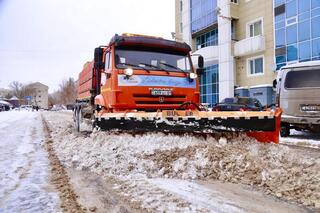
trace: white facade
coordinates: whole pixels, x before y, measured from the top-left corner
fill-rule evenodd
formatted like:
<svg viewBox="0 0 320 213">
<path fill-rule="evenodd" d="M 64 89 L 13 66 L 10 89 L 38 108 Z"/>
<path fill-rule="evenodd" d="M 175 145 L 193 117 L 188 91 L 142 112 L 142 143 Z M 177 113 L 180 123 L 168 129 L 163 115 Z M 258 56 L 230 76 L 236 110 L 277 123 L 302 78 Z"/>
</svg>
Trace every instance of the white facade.
<svg viewBox="0 0 320 213">
<path fill-rule="evenodd" d="M 205 68 L 214 64 L 219 64 L 219 101 L 227 97 L 233 97 L 234 95 L 235 69 L 234 58 L 232 55 L 232 47 L 233 45 L 231 37 L 231 19 L 225 18 L 226 17 L 230 17 L 230 0 L 217 0 L 217 7 L 220 8 L 220 13 L 224 15 L 225 17 L 218 16 L 218 44 L 213 46 L 208 46 L 197 50 L 193 54 L 201 54 L 204 58 L 204 62 Z M 180 33 L 182 34 L 182 40 L 191 46 L 195 46 L 193 43 L 191 29 L 191 21 L 190 0 L 181 0 L 183 6 L 180 14 L 181 20 L 180 19 L 182 28 Z M 195 59 L 194 63 L 197 68 L 197 63 Z"/>
<path fill-rule="evenodd" d="M 33 106 L 37 106 L 40 108 L 44 109 L 48 109 L 48 86 L 45 85 L 41 83 L 37 82 L 35 83 L 29 84 L 28 87 L 31 88 L 31 97 L 32 95 L 31 103 Z"/>
</svg>

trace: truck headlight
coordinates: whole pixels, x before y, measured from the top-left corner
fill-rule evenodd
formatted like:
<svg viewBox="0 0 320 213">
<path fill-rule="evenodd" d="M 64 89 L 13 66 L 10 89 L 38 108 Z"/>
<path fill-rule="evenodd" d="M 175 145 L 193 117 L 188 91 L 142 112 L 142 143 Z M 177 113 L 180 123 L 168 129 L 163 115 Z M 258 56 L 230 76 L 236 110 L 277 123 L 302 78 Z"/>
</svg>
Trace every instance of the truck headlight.
<svg viewBox="0 0 320 213">
<path fill-rule="evenodd" d="M 190 73 L 189 76 L 190 79 L 196 79 L 197 78 L 197 74 L 195 73 Z"/>
<path fill-rule="evenodd" d="M 124 74 L 128 76 L 132 76 L 133 74 L 133 69 L 131 68 L 127 68 L 124 70 Z"/>
</svg>

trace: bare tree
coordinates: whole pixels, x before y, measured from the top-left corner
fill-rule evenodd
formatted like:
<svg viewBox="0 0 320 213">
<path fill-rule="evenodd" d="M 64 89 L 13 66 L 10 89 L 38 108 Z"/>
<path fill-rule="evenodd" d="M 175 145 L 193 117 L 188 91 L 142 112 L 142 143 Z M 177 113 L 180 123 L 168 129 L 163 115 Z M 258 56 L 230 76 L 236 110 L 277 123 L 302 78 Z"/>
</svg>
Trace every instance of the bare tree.
<svg viewBox="0 0 320 213">
<path fill-rule="evenodd" d="M 55 92 L 48 95 L 48 102 L 49 106 L 54 106 L 52 105 L 60 104 L 59 97 L 60 99 L 60 91 L 55 91 Z"/>
<path fill-rule="evenodd" d="M 9 86 L 9 87 L 12 92 L 12 94 L 20 99 L 21 99 L 25 98 L 23 96 L 23 84 L 17 81 L 14 81 L 10 83 Z"/>
<path fill-rule="evenodd" d="M 66 104 L 71 104 L 75 102 L 77 94 L 77 85 L 74 79 L 73 78 L 69 78 L 69 79 L 64 80 L 60 83 L 59 88 L 59 90 L 49 95 L 49 105 L 61 104 L 68 105 Z"/>
</svg>

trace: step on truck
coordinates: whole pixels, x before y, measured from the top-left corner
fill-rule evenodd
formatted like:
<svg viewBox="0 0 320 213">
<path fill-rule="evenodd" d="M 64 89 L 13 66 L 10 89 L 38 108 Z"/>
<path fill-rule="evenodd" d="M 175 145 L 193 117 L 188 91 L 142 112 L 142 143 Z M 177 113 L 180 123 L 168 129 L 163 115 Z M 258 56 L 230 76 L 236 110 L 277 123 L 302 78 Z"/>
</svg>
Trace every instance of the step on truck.
<svg viewBox="0 0 320 213">
<path fill-rule="evenodd" d="M 100 130 L 109 131 L 139 133 L 151 132 L 213 134 L 236 132 L 244 132 L 262 142 L 278 142 L 279 136 L 281 109 L 270 109 L 263 111 L 244 111 L 222 112 L 209 111 L 200 104 L 199 76 L 203 74 L 203 57 L 199 55 L 191 55 L 191 48 L 187 44 L 161 38 L 134 34 L 126 34 L 120 35 L 116 34 L 107 45 L 95 48 L 93 61 L 87 62 L 79 76 L 78 96 L 74 111 L 75 128 L 80 132 L 83 119 L 90 120 L 93 127 Z M 197 70 L 193 65 L 191 57 L 197 62 Z"/>
</svg>

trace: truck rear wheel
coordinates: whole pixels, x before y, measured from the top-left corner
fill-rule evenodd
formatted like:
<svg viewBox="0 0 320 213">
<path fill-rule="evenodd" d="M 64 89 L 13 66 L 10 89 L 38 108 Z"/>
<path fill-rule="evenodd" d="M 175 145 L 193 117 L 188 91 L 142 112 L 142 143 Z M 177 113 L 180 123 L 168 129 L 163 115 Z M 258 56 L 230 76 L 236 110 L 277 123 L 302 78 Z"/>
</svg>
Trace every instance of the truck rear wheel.
<svg viewBox="0 0 320 213">
<path fill-rule="evenodd" d="M 281 125 L 280 132 L 280 136 L 283 137 L 288 137 L 290 134 L 290 125 L 286 123 L 282 123 Z"/>
</svg>

